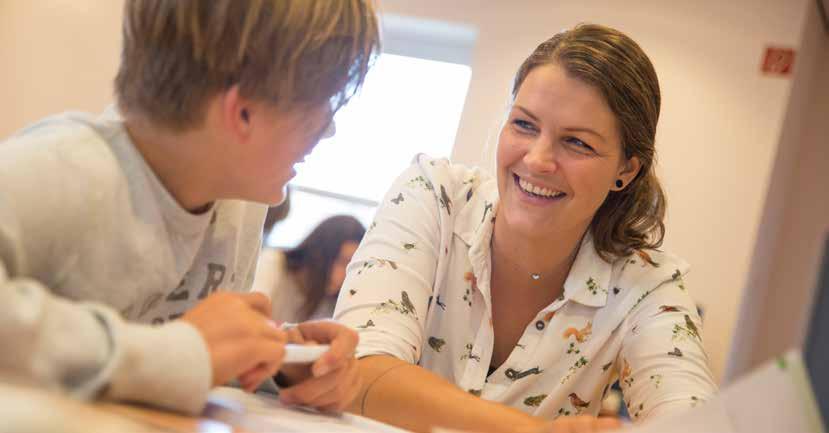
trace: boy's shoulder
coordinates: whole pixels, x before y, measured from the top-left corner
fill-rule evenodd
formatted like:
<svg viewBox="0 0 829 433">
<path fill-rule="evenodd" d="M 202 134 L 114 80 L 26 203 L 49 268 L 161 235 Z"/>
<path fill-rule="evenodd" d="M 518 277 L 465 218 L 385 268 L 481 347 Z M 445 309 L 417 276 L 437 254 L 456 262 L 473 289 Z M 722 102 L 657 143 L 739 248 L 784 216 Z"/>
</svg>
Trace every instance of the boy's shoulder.
<svg viewBox="0 0 829 433">
<path fill-rule="evenodd" d="M 73 172 L 75 176 L 83 177 L 101 174 L 99 170 L 118 169 L 113 152 L 112 143 L 120 139 L 126 139 L 125 130 L 114 120 L 83 113 L 69 112 L 45 118 L 21 130 L 0 143 L 0 165 L 10 165 L 3 170 L 5 174 L 16 173 L 23 176 L 34 176 L 47 180 L 55 175 L 68 171 Z"/>
<path fill-rule="evenodd" d="M 45 142 L 58 137 L 86 136 L 93 134 L 99 135 L 100 131 L 104 130 L 106 125 L 115 126 L 120 121 L 117 117 L 102 115 L 97 115 L 81 112 L 69 111 L 46 117 L 26 126 L 2 141 L 3 145 L 26 141 L 41 140 Z"/>
<path fill-rule="evenodd" d="M 117 206 L 125 191 L 131 191 L 131 177 L 137 174 L 135 162 L 130 162 L 129 151 L 117 140 L 127 140 L 125 130 L 122 136 L 113 122 L 95 116 L 78 113 L 66 113 L 46 118 L 20 131 L 0 143 L 0 199 L 15 204 L 16 212 L 23 218 L 47 221 L 60 215 L 66 219 L 84 220 Z"/>
</svg>

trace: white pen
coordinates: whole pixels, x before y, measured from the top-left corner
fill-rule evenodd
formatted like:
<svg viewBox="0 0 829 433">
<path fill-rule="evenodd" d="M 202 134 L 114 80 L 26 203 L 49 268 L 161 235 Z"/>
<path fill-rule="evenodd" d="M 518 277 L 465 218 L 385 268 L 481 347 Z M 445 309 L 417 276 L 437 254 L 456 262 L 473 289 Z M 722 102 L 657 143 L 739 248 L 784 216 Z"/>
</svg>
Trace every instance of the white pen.
<svg viewBox="0 0 829 433">
<path fill-rule="evenodd" d="M 323 354 L 329 350 L 330 345 L 309 345 L 287 344 L 285 346 L 285 355 L 283 359 L 283 364 L 290 364 L 311 363 L 320 358 Z"/>
</svg>

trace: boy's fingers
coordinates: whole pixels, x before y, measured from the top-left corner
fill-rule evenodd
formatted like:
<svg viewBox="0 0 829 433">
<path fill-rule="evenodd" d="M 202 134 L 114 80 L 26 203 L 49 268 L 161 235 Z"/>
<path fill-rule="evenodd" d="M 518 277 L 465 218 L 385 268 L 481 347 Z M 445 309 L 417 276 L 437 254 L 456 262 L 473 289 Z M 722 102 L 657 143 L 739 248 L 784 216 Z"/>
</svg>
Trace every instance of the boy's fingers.
<svg viewBox="0 0 829 433">
<path fill-rule="evenodd" d="M 290 341 L 290 338 L 286 332 L 281 329 L 271 320 L 265 320 L 261 330 L 261 334 L 264 338 L 282 343 Z"/>
<path fill-rule="evenodd" d="M 260 342 L 254 350 L 254 359 L 259 361 L 255 366 L 242 374 L 239 378 L 240 382 L 246 390 L 252 391 L 267 378 L 275 375 L 281 366 L 284 355 L 284 345 L 271 342 L 266 340 L 264 343 Z"/>
<path fill-rule="evenodd" d="M 273 368 L 273 362 L 261 362 L 244 372 L 238 377 L 239 382 L 243 384 L 249 383 L 253 381 L 258 376 L 268 372 Z"/>
<path fill-rule="evenodd" d="M 244 375 L 244 379 L 240 378 L 240 383 L 242 384 L 246 391 L 251 392 L 255 391 L 262 382 L 276 374 L 278 363 L 269 363 L 267 364 L 261 364 L 254 369 Z"/>
<path fill-rule="evenodd" d="M 250 292 L 246 293 L 241 293 L 235 294 L 256 311 L 268 317 L 271 317 L 271 303 L 269 298 L 264 294 L 257 292 Z"/>
<path fill-rule="evenodd" d="M 305 344 L 306 340 L 303 335 L 299 328 L 295 326 L 291 326 L 284 330 L 286 337 L 286 341 L 290 343 L 297 344 Z"/>
<path fill-rule="evenodd" d="M 281 366 L 284 358 L 285 351 L 284 344 L 266 339 L 258 339 L 249 352 L 250 356 L 249 359 L 254 361 L 256 367 L 262 364 L 266 364 L 270 367 L 276 370 Z M 248 369 L 253 369 L 252 367 L 248 367 Z"/>
</svg>

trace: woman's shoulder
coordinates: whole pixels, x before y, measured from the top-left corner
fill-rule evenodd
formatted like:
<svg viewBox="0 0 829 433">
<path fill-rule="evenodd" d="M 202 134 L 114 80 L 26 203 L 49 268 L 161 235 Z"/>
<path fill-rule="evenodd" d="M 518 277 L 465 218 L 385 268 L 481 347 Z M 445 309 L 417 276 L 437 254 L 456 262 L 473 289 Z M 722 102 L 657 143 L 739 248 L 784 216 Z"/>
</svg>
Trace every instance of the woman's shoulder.
<svg viewBox="0 0 829 433">
<path fill-rule="evenodd" d="M 620 284 L 647 286 L 656 286 L 666 281 L 679 279 L 689 271 L 690 267 L 686 261 L 671 252 L 655 249 L 634 250 L 630 255 L 617 258 L 612 265 L 616 282 Z"/>
<path fill-rule="evenodd" d="M 617 258 L 612 264 L 611 291 L 610 296 L 618 307 L 631 311 L 653 292 L 661 288 L 671 286 L 679 289 L 676 293 L 684 293 L 684 297 L 689 296 L 684 281 L 684 277 L 688 272 L 690 268 L 689 264 L 678 256 L 669 252 L 655 249 L 637 250 L 626 256 Z"/>
<path fill-rule="evenodd" d="M 458 212 L 465 204 L 470 202 L 474 194 L 479 191 L 488 193 L 492 190 L 496 190 L 494 177 L 480 168 L 475 166 L 453 162 L 445 158 L 434 158 L 425 154 L 418 154 L 413 158 L 412 163 L 399 180 L 411 188 L 421 189 L 431 192 L 442 206 L 458 207 Z"/>
<path fill-rule="evenodd" d="M 454 162 L 446 158 L 435 158 L 422 153 L 414 156 L 410 167 L 410 171 L 421 174 L 433 183 L 441 183 L 447 191 L 463 190 L 467 190 L 469 185 L 477 185 L 491 178 L 491 176 L 480 168 L 476 166 Z"/>
</svg>

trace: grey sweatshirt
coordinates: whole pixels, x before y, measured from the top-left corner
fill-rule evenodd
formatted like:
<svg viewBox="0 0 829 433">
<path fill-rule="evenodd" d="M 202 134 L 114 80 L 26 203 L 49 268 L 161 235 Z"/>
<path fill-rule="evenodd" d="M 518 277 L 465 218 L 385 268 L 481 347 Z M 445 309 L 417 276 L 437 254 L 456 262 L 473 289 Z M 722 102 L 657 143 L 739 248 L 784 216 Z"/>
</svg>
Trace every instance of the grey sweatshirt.
<svg viewBox="0 0 829 433">
<path fill-rule="evenodd" d="M 147 165 L 130 140 L 121 120 L 113 113 L 98 117 L 69 113 L 41 121 L 0 143 L 0 372 L 1 380 L 23 381 L 50 388 L 66 390 L 79 397 L 137 401 L 191 413 L 202 409 L 212 380 L 212 369 L 204 340 L 194 326 L 175 320 L 214 290 L 248 291 L 253 281 L 266 206 L 242 201 L 219 201 L 205 214 L 193 215 L 179 206 Z"/>
</svg>

